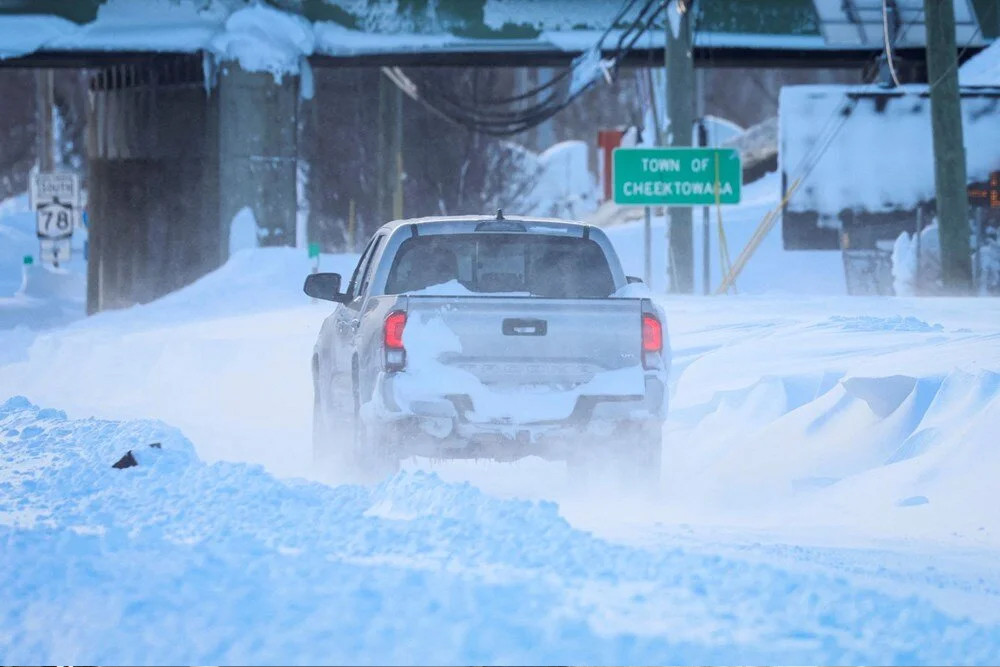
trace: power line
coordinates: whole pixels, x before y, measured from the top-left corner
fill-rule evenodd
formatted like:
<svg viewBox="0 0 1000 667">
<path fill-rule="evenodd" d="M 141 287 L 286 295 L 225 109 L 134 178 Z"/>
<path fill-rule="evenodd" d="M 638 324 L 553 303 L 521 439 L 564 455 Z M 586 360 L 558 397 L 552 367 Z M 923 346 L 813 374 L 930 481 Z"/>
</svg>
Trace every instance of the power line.
<svg viewBox="0 0 1000 667">
<path fill-rule="evenodd" d="M 882 0 L 882 20 L 884 47 L 885 54 L 889 70 L 893 83 L 897 86 L 901 85 L 894 64 L 892 48 L 893 44 L 889 34 L 888 11 L 888 0 Z"/>
<path fill-rule="evenodd" d="M 383 73 L 407 95 L 445 120 L 465 127 L 473 131 L 494 136 L 509 136 L 531 128 L 547 120 L 568 106 L 592 86 L 602 73 L 610 81 L 623 58 L 649 29 L 666 6 L 658 0 L 647 0 L 618 37 L 615 49 L 610 57 L 604 58 L 601 53 L 603 43 L 611 32 L 637 4 L 640 0 L 625 0 L 616 17 L 593 46 L 575 59 L 570 67 L 545 84 L 515 96 L 483 100 L 473 99 L 472 103 L 464 101 L 455 92 L 442 89 L 425 79 L 418 85 L 397 67 L 382 69 Z M 521 102 L 546 92 L 544 98 L 530 106 L 517 106 Z"/>
<path fill-rule="evenodd" d="M 961 60 L 964 55 L 978 37 L 982 28 L 978 25 L 970 38 L 958 54 L 953 62 L 939 77 L 935 82 L 929 84 L 928 89 L 928 94 L 934 90 L 940 83 L 958 67 Z"/>
</svg>

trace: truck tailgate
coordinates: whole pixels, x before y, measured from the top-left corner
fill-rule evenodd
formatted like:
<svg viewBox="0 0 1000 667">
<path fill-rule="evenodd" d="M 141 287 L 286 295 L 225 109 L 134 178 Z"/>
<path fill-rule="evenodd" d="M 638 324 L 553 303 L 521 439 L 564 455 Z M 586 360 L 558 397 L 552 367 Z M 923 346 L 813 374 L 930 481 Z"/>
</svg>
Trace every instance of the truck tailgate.
<svg viewBox="0 0 1000 667">
<path fill-rule="evenodd" d="M 641 368 L 641 331 L 642 303 L 640 299 L 557 299 L 533 297 L 459 297 L 409 296 L 407 300 L 407 329 L 440 319 L 459 343 L 437 354 L 437 362 L 472 373 L 482 384 L 499 389 L 544 385 L 561 389 L 571 389 L 592 381 L 598 374 L 626 369 L 639 371 L 615 376 L 634 378 L 625 385 L 616 381 L 617 391 L 640 395 L 644 392 Z"/>
</svg>

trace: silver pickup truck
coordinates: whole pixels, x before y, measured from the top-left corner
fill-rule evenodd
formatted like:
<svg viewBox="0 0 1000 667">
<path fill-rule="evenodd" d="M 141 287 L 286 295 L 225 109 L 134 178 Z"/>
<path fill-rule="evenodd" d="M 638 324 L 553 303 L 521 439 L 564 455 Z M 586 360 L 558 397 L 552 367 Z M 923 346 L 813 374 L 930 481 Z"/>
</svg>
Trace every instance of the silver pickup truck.
<svg viewBox="0 0 1000 667">
<path fill-rule="evenodd" d="M 338 274 L 318 273 L 307 276 L 304 291 L 310 296 L 339 303 L 323 325 L 311 359 L 314 388 L 314 449 L 319 460 L 351 464 L 370 476 L 393 471 L 405 457 L 516 459 L 530 455 L 563 460 L 587 474 L 613 469 L 632 482 L 655 482 L 659 477 L 670 358 L 664 314 L 649 298 L 644 286 L 625 276 L 611 243 L 599 228 L 567 221 L 503 216 L 499 211 L 495 217 L 438 217 L 396 221 L 383 226 L 372 236 L 345 290 Z"/>
</svg>

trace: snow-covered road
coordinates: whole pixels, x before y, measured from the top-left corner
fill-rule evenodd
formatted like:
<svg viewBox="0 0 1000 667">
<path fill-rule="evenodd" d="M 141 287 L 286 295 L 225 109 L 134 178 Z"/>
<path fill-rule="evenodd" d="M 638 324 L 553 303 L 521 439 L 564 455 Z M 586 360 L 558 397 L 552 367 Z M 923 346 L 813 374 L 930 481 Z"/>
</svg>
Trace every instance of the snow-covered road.
<svg viewBox="0 0 1000 667">
<path fill-rule="evenodd" d="M 0 539 L 6 566 L 0 572 L 0 654 L 5 662 L 59 660 L 102 663 L 554 663 L 905 663 L 992 663 L 1000 653 L 1000 581 L 990 558 L 915 549 L 806 548 L 792 544 L 761 544 L 751 535 L 676 526 L 653 528 L 642 545 L 594 536 L 568 522 L 555 503 L 499 498 L 468 484 L 450 483 L 423 472 L 406 472 L 374 488 L 277 480 L 258 466 L 226 463 L 204 464 L 179 432 L 158 422 L 74 420 L 15 398 L 0 408 L 4 461 Z M 139 466 L 119 471 L 109 466 L 130 448 Z"/>
<path fill-rule="evenodd" d="M 757 297 L 665 299 L 676 358 L 662 493 L 651 502 L 621 500 L 572 485 L 563 466 L 530 459 L 514 464 L 411 462 L 399 476 L 373 488 L 289 479 L 324 479 L 309 457 L 309 352 L 327 304 L 294 303 L 304 261 L 290 249 L 243 254 L 213 276 L 154 305 L 99 316 L 45 333 L 0 332 L 9 363 L 0 367 L 0 395 L 23 395 L 0 408 L 0 591 L 0 662 L 122 663 L 340 662 L 499 663 L 994 663 L 1000 659 L 1000 530 L 995 479 L 1000 463 L 995 434 L 1000 421 L 1000 305 L 992 301 Z M 109 466 L 131 448 L 140 465 L 123 471 Z M 352 258 L 325 258 L 332 268 Z"/>
</svg>

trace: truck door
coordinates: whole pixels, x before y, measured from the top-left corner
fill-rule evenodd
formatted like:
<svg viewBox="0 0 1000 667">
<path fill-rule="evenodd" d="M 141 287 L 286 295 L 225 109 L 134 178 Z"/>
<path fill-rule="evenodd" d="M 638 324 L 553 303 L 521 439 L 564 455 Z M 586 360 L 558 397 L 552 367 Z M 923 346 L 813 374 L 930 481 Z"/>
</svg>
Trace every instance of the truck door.
<svg viewBox="0 0 1000 667">
<path fill-rule="evenodd" d="M 338 371 L 341 375 L 341 380 L 353 391 L 352 361 L 356 352 L 355 339 L 360 326 L 362 311 L 377 253 L 385 237 L 385 234 L 374 236 L 366 248 L 353 274 L 347 290 L 349 299 L 342 308 L 338 309 L 336 323 L 336 348 L 335 353 L 338 360 Z"/>
</svg>

